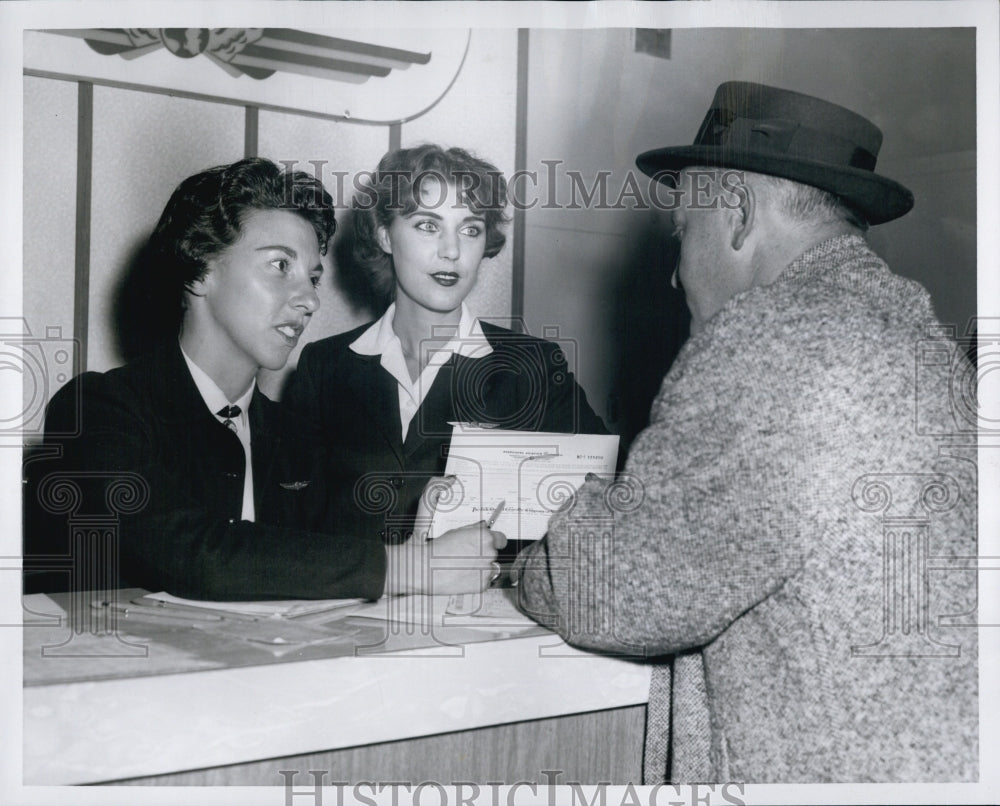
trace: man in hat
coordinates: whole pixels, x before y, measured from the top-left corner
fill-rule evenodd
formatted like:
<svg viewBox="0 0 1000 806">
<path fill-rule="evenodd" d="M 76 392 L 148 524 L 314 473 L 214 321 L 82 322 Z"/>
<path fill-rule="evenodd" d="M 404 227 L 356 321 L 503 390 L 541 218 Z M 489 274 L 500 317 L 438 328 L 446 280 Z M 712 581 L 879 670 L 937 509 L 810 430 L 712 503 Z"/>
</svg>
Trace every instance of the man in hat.
<svg viewBox="0 0 1000 806">
<path fill-rule="evenodd" d="M 674 223 L 680 243 L 678 274 L 692 314 L 692 334 L 663 382 L 647 428 L 633 444 L 623 477 L 613 482 L 590 477 L 570 504 L 552 518 L 546 538 L 520 554 L 513 571 L 523 609 L 581 647 L 653 659 L 644 764 L 645 782 L 832 782 L 976 780 L 978 751 L 975 576 L 962 562 L 976 553 L 976 481 L 974 443 L 963 448 L 944 385 L 928 386 L 919 359 L 931 347 L 938 366 L 964 371 L 953 342 L 927 335 L 936 324 L 928 295 L 918 284 L 894 275 L 863 240 L 865 227 L 903 216 L 913 204 L 909 190 L 873 172 L 882 134 L 871 122 L 841 107 L 803 95 L 749 82 L 722 84 L 693 146 L 646 151 L 636 162 L 643 171 L 674 187 Z"/>
</svg>

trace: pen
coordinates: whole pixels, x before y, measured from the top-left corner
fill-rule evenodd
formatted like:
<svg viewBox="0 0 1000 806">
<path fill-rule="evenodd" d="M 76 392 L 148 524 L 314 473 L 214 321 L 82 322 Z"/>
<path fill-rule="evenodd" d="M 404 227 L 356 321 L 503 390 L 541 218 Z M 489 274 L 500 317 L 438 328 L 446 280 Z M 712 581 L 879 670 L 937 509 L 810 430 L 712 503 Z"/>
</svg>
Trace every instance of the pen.
<svg viewBox="0 0 1000 806">
<path fill-rule="evenodd" d="M 501 500 L 492 513 L 486 523 L 487 528 L 492 528 L 495 523 L 504 509 L 505 505 L 505 500 Z"/>
<path fill-rule="evenodd" d="M 99 600 L 91 602 L 91 608 L 108 612 L 114 612 L 125 618 L 133 617 L 142 618 L 164 619 L 189 623 L 196 621 L 223 622 L 223 618 L 217 615 L 179 612 L 153 608 L 148 606 L 127 604 L 119 602 Z"/>
<path fill-rule="evenodd" d="M 132 600 L 133 612 L 137 612 L 141 607 L 144 614 L 147 610 L 157 613 L 178 615 L 191 618 L 200 617 L 200 620 L 215 620 L 259 622 L 270 617 L 238 613 L 210 608 L 206 608 L 159 599 L 149 595 L 144 595 Z"/>
</svg>

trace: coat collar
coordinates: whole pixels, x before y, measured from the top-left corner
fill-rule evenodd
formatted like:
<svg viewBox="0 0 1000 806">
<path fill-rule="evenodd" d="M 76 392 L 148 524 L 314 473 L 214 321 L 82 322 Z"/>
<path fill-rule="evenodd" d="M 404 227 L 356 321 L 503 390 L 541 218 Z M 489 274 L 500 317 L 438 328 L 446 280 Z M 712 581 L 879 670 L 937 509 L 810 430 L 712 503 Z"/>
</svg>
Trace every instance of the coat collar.
<svg viewBox="0 0 1000 806">
<path fill-rule="evenodd" d="M 441 439 L 445 433 L 451 433 L 446 424 L 455 418 L 455 396 L 458 391 L 454 382 L 456 370 L 460 363 L 477 360 L 454 354 L 440 368 L 431 387 L 411 421 L 403 448 L 404 455 L 408 457 L 412 454 L 428 439 Z"/>
<path fill-rule="evenodd" d="M 144 359 L 140 359 L 140 370 L 153 398 L 155 414 L 165 423 L 179 423 L 218 422 L 213 413 L 209 410 L 190 373 L 178 343 L 174 341 L 159 348 Z M 262 409 L 261 398 L 264 404 L 270 403 L 255 386 L 248 413 L 253 428 L 266 427 L 267 419 L 255 415 L 255 409 Z"/>
<path fill-rule="evenodd" d="M 401 465 L 429 438 L 440 438 L 439 430 L 456 417 L 456 412 L 479 410 L 483 404 L 472 405 L 467 399 L 471 394 L 478 401 L 491 399 L 496 382 L 496 373 L 490 371 L 490 364 L 479 365 L 479 359 L 453 354 L 441 368 L 432 386 L 410 425 L 405 446 L 402 440 L 397 385 L 395 378 L 381 366 L 379 353 L 364 354 L 348 348 L 345 359 L 338 371 L 338 387 L 353 396 L 361 413 L 371 418 L 380 434 Z M 526 338 L 509 330 L 483 322 L 482 332 L 493 353 L 482 358 L 487 362 L 507 360 L 502 357 L 509 351 L 511 341 Z M 355 334 L 362 335 L 370 325 L 356 329 Z"/>
<path fill-rule="evenodd" d="M 215 418 L 208 409 L 185 363 L 179 344 L 175 341 L 160 347 L 141 361 L 139 371 L 145 376 L 143 380 L 153 399 L 153 410 L 162 421 L 169 423 L 189 422 Z"/>
<path fill-rule="evenodd" d="M 381 367 L 379 355 L 362 355 L 349 350 L 347 354 L 347 360 L 343 362 L 343 374 L 338 380 L 338 386 L 354 397 L 357 402 L 359 412 L 372 419 L 379 432 L 398 459 L 402 463 L 402 442 L 397 385 L 396 379 Z"/>
<path fill-rule="evenodd" d="M 395 313 L 395 303 L 392 303 L 381 317 L 365 329 L 349 345 L 350 350 L 362 355 L 382 355 L 387 353 L 398 353 L 398 358 L 402 360 L 402 348 L 392 326 Z M 485 357 L 492 351 L 492 347 L 483 330 L 479 318 L 474 316 L 463 301 L 457 332 L 442 348 L 454 354 L 474 358 Z"/>
</svg>

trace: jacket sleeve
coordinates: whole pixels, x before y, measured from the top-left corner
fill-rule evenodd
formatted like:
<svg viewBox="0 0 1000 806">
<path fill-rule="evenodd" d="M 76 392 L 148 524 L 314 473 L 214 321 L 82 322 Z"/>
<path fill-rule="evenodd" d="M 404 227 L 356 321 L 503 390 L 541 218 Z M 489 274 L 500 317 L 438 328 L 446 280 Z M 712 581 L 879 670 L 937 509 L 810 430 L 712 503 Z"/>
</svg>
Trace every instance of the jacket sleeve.
<svg viewBox="0 0 1000 806">
<path fill-rule="evenodd" d="M 666 383 L 654 405 L 653 422 L 634 443 L 623 476 L 613 482 L 592 479 L 550 520 L 547 536 L 520 553 L 515 565 L 521 609 L 581 647 L 644 657 L 667 654 L 708 643 L 745 612 L 777 590 L 803 562 L 795 507 L 782 488 L 792 476 L 791 462 L 802 458 L 787 450 L 787 431 L 793 428 L 776 405 L 769 406 L 754 383 L 744 385 L 708 354 L 696 373 L 701 380 L 695 383 Z"/>
<path fill-rule="evenodd" d="M 191 499 L 162 458 L 163 449 L 140 405 L 100 375 L 88 373 L 74 380 L 53 398 L 46 416 L 46 446 L 61 456 L 36 463 L 29 477 L 32 503 L 42 511 L 36 527 L 47 533 L 36 537 L 33 544 L 68 549 L 71 520 L 80 516 L 117 517 L 114 532 L 122 577 L 130 584 L 192 598 L 227 600 L 281 598 L 380 597 L 385 573 L 385 553 L 381 545 L 345 534 L 322 534 L 293 523 L 272 524 L 221 517 L 208 501 Z M 77 421 L 81 427 L 76 437 L 54 436 L 73 432 Z M 74 557 L 74 563 L 91 562 L 92 557 Z"/>
</svg>

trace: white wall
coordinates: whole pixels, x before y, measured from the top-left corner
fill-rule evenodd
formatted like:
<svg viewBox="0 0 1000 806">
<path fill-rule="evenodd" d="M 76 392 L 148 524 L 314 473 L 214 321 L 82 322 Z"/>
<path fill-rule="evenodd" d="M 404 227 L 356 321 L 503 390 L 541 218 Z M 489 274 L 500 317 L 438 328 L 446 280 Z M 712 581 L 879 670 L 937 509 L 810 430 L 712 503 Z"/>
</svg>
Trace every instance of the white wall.
<svg viewBox="0 0 1000 806">
<path fill-rule="evenodd" d="M 25 78 L 25 95 L 34 98 L 33 103 L 24 105 L 24 140 L 33 146 L 24 150 L 23 254 L 23 315 L 30 335 L 73 352 L 73 305 L 76 193 L 74 184 L 77 146 L 76 127 L 77 92 L 74 84 Z M 46 380 L 29 372 L 22 373 L 25 424 L 27 433 L 41 432 L 45 404 L 52 393 L 73 374 L 73 355 Z"/>
</svg>

